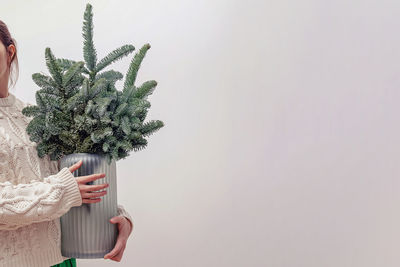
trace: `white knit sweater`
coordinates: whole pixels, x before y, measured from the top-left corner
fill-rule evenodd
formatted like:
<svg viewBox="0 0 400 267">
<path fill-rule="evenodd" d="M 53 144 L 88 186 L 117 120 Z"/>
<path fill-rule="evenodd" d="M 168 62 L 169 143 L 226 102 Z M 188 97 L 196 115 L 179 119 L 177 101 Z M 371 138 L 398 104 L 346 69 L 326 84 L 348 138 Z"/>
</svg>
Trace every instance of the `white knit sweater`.
<svg viewBox="0 0 400 267">
<path fill-rule="evenodd" d="M 82 200 L 76 179 L 67 167 L 59 170 L 57 161 L 51 161 L 47 154 L 43 159 L 37 156 L 36 143 L 29 140 L 29 136 L 26 132 L 26 126 L 32 118 L 22 115 L 22 109 L 29 104 L 24 102 L 9 92 L 8 96 L 0 99 L 0 267 L 20 267 L 24 266 L 37 267 L 48 267 L 62 262 L 68 258 L 61 255 L 61 242 L 60 217 L 69 211 L 71 207 L 82 205 Z M 118 214 L 127 217 L 132 224 L 132 219 L 122 205 L 118 205 Z"/>
</svg>

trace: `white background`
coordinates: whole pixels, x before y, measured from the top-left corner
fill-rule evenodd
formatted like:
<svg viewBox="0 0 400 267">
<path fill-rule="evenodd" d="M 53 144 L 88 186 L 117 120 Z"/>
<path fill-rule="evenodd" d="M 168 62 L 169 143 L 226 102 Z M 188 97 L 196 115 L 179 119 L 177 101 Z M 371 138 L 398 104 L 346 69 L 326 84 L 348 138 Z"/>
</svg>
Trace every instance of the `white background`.
<svg viewBox="0 0 400 267">
<path fill-rule="evenodd" d="M 159 84 L 150 99 L 152 105 L 147 119 L 160 119 L 166 126 L 150 137 L 148 147 L 117 163 L 119 201 L 134 218 L 135 227 L 121 263 L 102 260 L 78 260 L 78 266 L 94 266 L 187 267 L 245 267 L 249 266 L 288 267 L 396 267 L 400 265 L 400 149 L 399 104 L 400 90 L 400 2 L 392 0 L 231 1 L 224 0 L 160 1 L 92 1 L 94 16 L 94 42 L 100 59 L 112 50 L 124 44 L 132 44 L 138 49 L 148 41 L 151 45 L 138 75 L 138 84 L 154 78 Z M 0 18 L 6 22 L 18 43 L 20 66 L 20 78 L 13 92 L 21 99 L 33 103 L 36 86 L 30 77 L 35 72 L 47 72 L 44 55 L 45 47 L 51 47 L 55 56 L 83 60 L 81 31 L 85 1 L 1 1 Z M 125 74 L 130 62 L 130 56 L 111 66 Z"/>
</svg>

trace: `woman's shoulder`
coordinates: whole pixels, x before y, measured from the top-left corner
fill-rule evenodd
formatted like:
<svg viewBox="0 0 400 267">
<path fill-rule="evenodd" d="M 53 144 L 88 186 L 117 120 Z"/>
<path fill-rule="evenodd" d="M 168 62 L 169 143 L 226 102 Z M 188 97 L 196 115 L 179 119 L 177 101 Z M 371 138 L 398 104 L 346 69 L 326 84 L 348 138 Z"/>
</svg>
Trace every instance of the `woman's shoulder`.
<svg viewBox="0 0 400 267">
<path fill-rule="evenodd" d="M 17 97 L 16 96 L 15 102 L 15 106 L 19 109 L 21 110 L 26 107 L 29 106 L 34 105 L 29 102 L 23 100 Z"/>
<path fill-rule="evenodd" d="M 16 97 L 14 106 L 20 117 L 22 117 L 26 123 L 29 123 L 30 120 L 34 118 L 28 117 L 22 114 L 22 111 L 25 107 L 35 105 L 23 100 L 17 97 Z"/>
</svg>

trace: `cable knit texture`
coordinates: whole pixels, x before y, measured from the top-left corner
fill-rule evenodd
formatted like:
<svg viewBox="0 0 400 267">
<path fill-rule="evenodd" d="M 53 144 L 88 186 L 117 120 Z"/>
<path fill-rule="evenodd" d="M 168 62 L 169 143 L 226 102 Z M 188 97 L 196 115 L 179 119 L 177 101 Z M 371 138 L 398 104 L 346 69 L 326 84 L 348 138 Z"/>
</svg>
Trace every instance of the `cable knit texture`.
<svg viewBox="0 0 400 267">
<path fill-rule="evenodd" d="M 32 118 L 22 115 L 22 109 L 30 104 L 24 102 L 9 92 L 8 96 L 0 99 L 0 267 L 19 267 L 23 266 L 40 267 L 48 267 L 62 262 L 68 258 L 61 255 L 61 240 L 60 217 L 69 211 L 71 207 L 82 205 L 82 200 L 76 179 L 67 167 L 59 170 L 57 161 L 51 161 L 48 155 L 42 158 L 37 156 L 36 143 L 29 140 L 29 136 L 26 132 L 27 125 Z M 132 223 L 132 219 L 122 205 L 118 205 L 118 215 L 124 216 Z"/>
</svg>

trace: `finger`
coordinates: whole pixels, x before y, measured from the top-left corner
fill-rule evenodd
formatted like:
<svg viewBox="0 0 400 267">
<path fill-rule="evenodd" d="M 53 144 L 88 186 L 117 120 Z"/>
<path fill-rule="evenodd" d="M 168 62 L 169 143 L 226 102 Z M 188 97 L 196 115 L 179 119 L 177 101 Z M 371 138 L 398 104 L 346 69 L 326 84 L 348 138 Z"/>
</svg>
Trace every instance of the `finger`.
<svg viewBox="0 0 400 267">
<path fill-rule="evenodd" d="M 101 198 L 95 198 L 91 199 L 86 198 L 82 199 L 82 203 L 97 203 L 101 201 Z"/>
<path fill-rule="evenodd" d="M 121 261 L 125 248 L 125 247 L 118 252 L 120 253 L 118 253 L 113 257 L 110 258 L 110 260 L 113 260 L 119 262 Z"/>
<path fill-rule="evenodd" d="M 70 172 L 72 173 L 79 168 L 82 164 L 82 160 L 81 160 L 77 162 L 76 163 L 69 167 Z"/>
<path fill-rule="evenodd" d="M 119 228 L 126 227 L 132 230 L 133 230 L 133 222 L 132 222 L 124 216 L 122 215 L 118 215 L 110 219 L 110 222 L 116 224 L 114 223 L 118 223 L 118 226 Z"/>
<path fill-rule="evenodd" d="M 118 215 L 110 219 L 110 222 L 114 224 L 117 223 L 122 223 L 122 222 L 124 218 L 122 216 Z"/>
<path fill-rule="evenodd" d="M 82 198 L 95 198 L 100 197 L 106 195 L 107 191 L 105 190 L 98 192 L 86 192 L 82 193 Z"/>
<path fill-rule="evenodd" d="M 118 254 L 121 249 L 123 249 L 124 243 L 125 242 L 121 242 L 123 241 L 117 239 L 116 245 L 115 246 L 112 251 L 105 255 L 104 258 L 104 259 L 111 258 Z"/>
<path fill-rule="evenodd" d="M 117 238 L 117 241 L 114 248 L 105 256 L 111 257 L 110 258 L 115 256 L 122 248 L 125 244 L 126 243 L 119 238 Z"/>
<path fill-rule="evenodd" d="M 94 174 L 83 176 L 78 177 L 77 180 L 81 183 L 85 183 L 89 182 L 102 178 L 103 178 L 107 175 L 104 173 L 96 173 Z"/>
<path fill-rule="evenodd" d="M 105 184 L 93 185 L 82 185 L 81 183 L 80 188 L 83 191 L 89 192 L 87 191 L 97 191 L 108 187 L 109 186 L 106 182 Z"/>
<path fill-rule="evenodd" d="M 118 225 L 118 229 L 119 233 L 116 241 L 121 240 L 125 245 L 132 231 L 129 220 L 125 217 L 120 215 L 117 216 L 110 219 L 110 222 L 115 224 L 116 222 Z"/>
<path fill-rule="evenodd" d="M 121 215 L 118 215 L 110 219 L 110 222 L 114 224 L 117 223 L 120 234 L 119 233 L 118 238 L 122 238 L 125 240 L 127 240 L 130 234 L 133 229 L 133 227 L 130 222 L 126 217 Z M 121 231 L 125 229 L 127 229 L 127 231 L 125 232 Z M 126 235 L 127 233 L 127 237 Z"/>
</svg>

